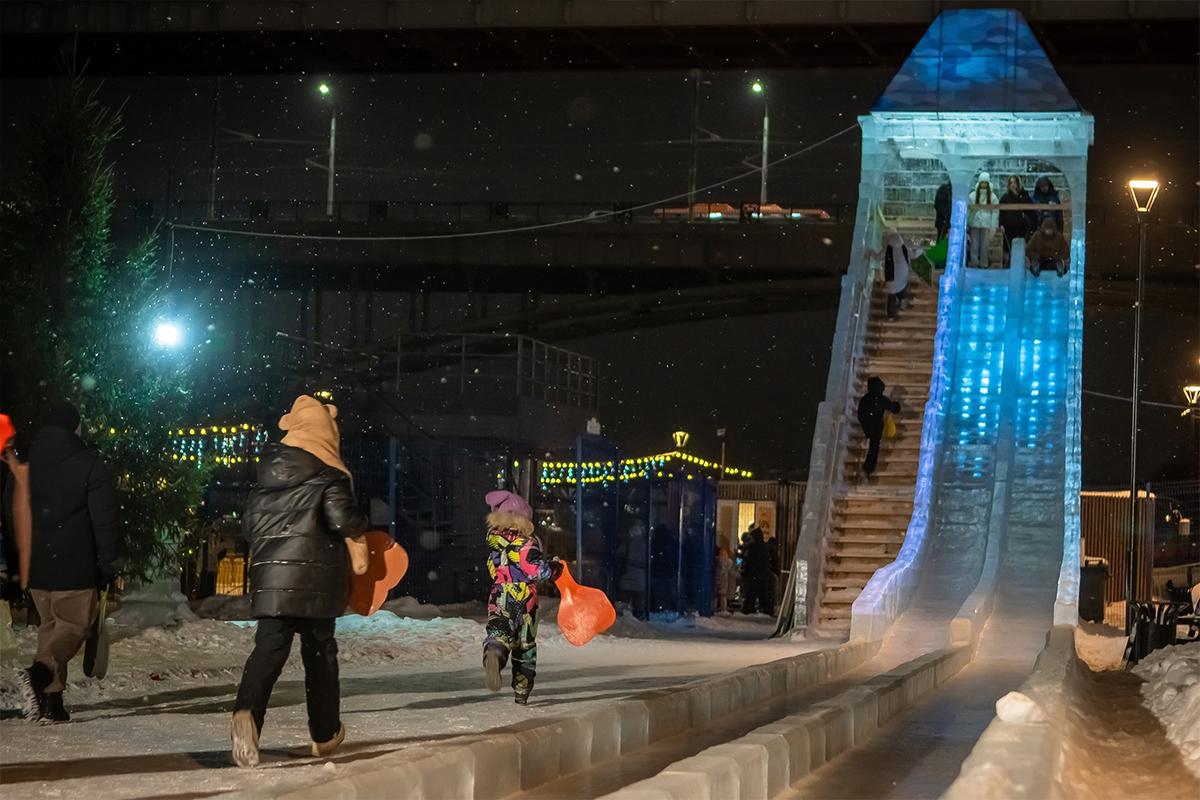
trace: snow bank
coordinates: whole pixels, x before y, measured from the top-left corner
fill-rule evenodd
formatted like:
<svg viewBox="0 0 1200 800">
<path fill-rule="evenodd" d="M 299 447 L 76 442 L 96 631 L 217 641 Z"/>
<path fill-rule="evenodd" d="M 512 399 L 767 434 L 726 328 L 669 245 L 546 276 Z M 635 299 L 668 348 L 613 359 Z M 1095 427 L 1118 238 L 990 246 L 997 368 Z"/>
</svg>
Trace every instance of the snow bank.
<svg viewBox="0 0 1200 800">
<path fill-rule="evenodd" d="M 1076 650 L 1078 657 L 1094 671 L 1112 670 L 1122 668 L 1128 637 L 1122 632 L 1114 628 L 1100 624 L 1080 621 L 1075 636 Z"/>
<path fill-rule="evenodd" d="M 193 611 L 199 618 L 221 620 L 245 620 L 250 619 L 250 595 L 213 595 L 190 604 Z"/>
<path fill-rule="evenodd" d="M 1200 777 L 1200 641 L 1158 649 L 1147 656 L 1132 671 L 1145 680 L 1142 689 L 1143 703 L 1160 721 L 1166 730 L 1167 738 L 1179 748 L 1185 764 L 1191 772 Z"/>
</svg>

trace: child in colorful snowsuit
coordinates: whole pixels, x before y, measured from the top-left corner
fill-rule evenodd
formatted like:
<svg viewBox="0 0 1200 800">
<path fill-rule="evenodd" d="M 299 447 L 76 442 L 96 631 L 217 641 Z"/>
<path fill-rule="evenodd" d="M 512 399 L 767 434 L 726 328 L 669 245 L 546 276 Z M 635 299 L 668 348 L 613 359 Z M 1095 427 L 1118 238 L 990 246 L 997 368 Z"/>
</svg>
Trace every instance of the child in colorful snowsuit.
<svg viewBox="0 0 1200 800">
<path fill-rule="evenodd" d="M 501 688 L 501 671 L 511 654 L 512 660 L 512 685 L 516 703 L 526 705 L 535 680 L 538 595 L 537 583 L 555 579 L 563 572 L 559 559 L 548 559 L 543 556 L 540 542 L 533 533 L 532 510 L 523 498 L 506 491 L 493 491 L 484 497 L 492 511 L 485 519 L 488 527 L 487 540 L 490 550 L 488 567 L 493 583 L 489 596 L 483 663 L 488 687 L 494 692 Z"/>
</svg>

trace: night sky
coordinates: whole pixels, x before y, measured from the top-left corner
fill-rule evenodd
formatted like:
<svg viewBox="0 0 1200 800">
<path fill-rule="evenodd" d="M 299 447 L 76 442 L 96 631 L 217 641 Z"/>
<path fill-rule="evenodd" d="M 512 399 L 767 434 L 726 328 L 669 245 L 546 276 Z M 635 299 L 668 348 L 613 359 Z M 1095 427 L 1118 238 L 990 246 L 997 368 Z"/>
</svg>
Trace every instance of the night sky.
<svg viewBox="0 0 1200 800">
<path fill-rule="evenodd" d="M 491 73 L 486 75 L 223 76 L 217 115 L 218 135 L 218 199 L 324 199 L 324 174 L 304 168 L 305 158 L 322 159 L 329 125 L 327 108 L 314 90 L 318 80 L 329 80 L 338 102 L 339 200 L 580 202 L 607 209 L 613 201 L 644 202 L 686 191 L 692 89 L 686 72 Z M 696 451 L 716 455 L 715 428 L 730 428 L 730 461 L 768 475 L 804 476 L 814 416 L 824 392 L 836 307 L 823 310 L 650 327 L 565 343 L 602 361 L 605 383 L 601 417 L 608 433 L 630 452 L 660 450 L 676 427 L 691 429 Z M 1194 220 L 1198 184 L 1197 73 L 1193 67 L 1140 66 L 1063 68 L 1064 82 L 1096 120 L 1096 141 L 1090 156 L 1089 203 L 1123 214 L 1129 211 L 1123 180 L 1150 168 L 1166 183 L 1158 202 L 1163 218 Z M 123 105 L 124 135 L 115 150 L 118 198 L 206 200 L 215 80 L 211 77 L 107 78 L 100 94 L 108 104 Z M 844 128 L 869 109 L 893 70 L 853 68 L 754 73 L 766 81 L 771 95 L 773 158 Z M 699 125 L 708 131 L 698 159 L 701 186 L 743 172 L 757 159 L 761 104 L 746 89 L 751 74 L 738 70 L 705 72 Z M 1180 385 L 1200 378 L 1197 282 L 1181 284 L 1196 299 L 1167 309 L 1148 306 L 1143 336 L 1145 399 L 1181 403 Z M 771 199 L 782 203 L 828 206 L 856 201 L 860 135 L 857 131 L 771 171 Z M 1086 321 L 1084 378 L 1086 389 L 1128 395 L 1131 311 L 1112 309 L 1090 311 Z M 1128 407 L 1120 402 L 1084 397 L 1084 481 L 1091 485 L 1118 484 L 1127 477 Z M 1174 410 L 1147 407 L 1142 413 L 1147 477 L 1194 477 L 1197 473 L 1195 427 Z M 3 115 L 3 168 L 9 169 L 16 135 L 47 85 L 45 79 L 0 80 Z M 1178 276 L 1196 265 L 1195 228 L 1189 228 L 1190 246 L 1153 256 Z M 711 199 L 733 202 L 757 198 L 757 178 L 712 192 Z M 1137 256 L 1132 225 L 1127 253 L 1105 255 L 1118 261 Z"/>
</svg>

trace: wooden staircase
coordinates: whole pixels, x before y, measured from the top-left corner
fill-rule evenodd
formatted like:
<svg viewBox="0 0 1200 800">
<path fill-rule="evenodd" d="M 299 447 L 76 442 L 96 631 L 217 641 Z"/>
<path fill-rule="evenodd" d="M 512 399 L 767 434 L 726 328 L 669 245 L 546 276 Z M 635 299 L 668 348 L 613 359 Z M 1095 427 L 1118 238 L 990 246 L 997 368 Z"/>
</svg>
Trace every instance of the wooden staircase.
<svg viewBox="0 0 1200 800">
<path fill-rule="evenodd" d="M 937 308 L 936 292 L 915 277 L 910 284 L 913 308 L 900 310 L 898 320 L 890 323 L 885 316 L 886 291 L 877 285 L 867 331 L 864 357 L 860 360 L 853 399 L 846 411 L 851 430 L 840 489 L 835 490 L 831 526 L 826 535 L 822 588 L 816 618 L 818 632 L 831 635 L 848 633 L 852 604 L 875 571 L 894 560 L 900 549 L 911 517 L 925 406 L 929 392 Z M 878 466 L 870 484 L 862 480 L 861 467 L 869 445 L 856 419 L 857 400 L 865 393 L 867 380 L 874 375 L 884 380 L 887 395 L 901 403 L 902 411 L 896 416 L 897 438 L 883 441 Z"/>
</svg>

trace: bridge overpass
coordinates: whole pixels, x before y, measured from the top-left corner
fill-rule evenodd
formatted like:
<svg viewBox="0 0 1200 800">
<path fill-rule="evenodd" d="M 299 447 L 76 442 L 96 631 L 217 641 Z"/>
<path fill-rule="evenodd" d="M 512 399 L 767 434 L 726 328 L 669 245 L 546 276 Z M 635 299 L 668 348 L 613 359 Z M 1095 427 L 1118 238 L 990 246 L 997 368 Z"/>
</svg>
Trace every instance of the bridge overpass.
<svg viewBox="0 0 1200 800">
<path fill-rule="evenodd" d="M 210 220 L 206 203 L 177 203 L 159 232 L 176 284 L 198 299 L 267 292 L 286 299 L 303 325 L 288 332 L 328 338 L 319 321 L 331 314 L 359 319 L 347 343 L 364 344 L 395 331 L 520 332 L 558 341 L 630 327 L 652 327 L 700 319 L 833 307 L 848 260 L 853 225 L 851 207 L 831 205 L 827 221 L 666 221 L 652 208 L 611 213 L 636 204 L 604 202 L 572 204 L 367 202 L 337 204 L 333 218 L 324 218 L 324 205 L 284 201 L 221 205 Z M 1088 209 L 1088 306 L 1129 308 L 1136 268 L 1136 231 L 1123 209 Z M 1187 219 L 1159 218 L 1153 229 L 1148 300 L 1156 307 L 1195 311 L 1198 261 L 1194 208 Z M 154 206 L 128 202 L 118 205 L 118 231 L 129 234 L 153 224 Z M 257 321 L 246 310 L 243 322 L 252 329 Z"/>
<path fill-rule="evenodd" d="M 59 74 L 59 47 L 78 47 L 92 74 L 230 74 L 308 72 L 385 72 L 526 70 L 850 67 L 898 67 L 928 24 L 945 7 L 997 5 L 990 0 L 951 2 L 920 0 L 807 0 L 801 2 L 614 0 L 474 0 L 470 2 L 362 0 L 350 3 L 286 0 L 246 0 L 239 2 L 136 0 L 8 0 L 0 6 L 0 26 L 5 38 L 0 64 L 5 75 Z M 1056 64 L 1194 63 L 1196 5 L 1172 0 L 1096 0 L 1085 2 L 1004 2 L 1022 12 Z"/>
</svg>

